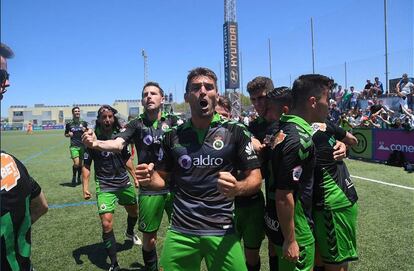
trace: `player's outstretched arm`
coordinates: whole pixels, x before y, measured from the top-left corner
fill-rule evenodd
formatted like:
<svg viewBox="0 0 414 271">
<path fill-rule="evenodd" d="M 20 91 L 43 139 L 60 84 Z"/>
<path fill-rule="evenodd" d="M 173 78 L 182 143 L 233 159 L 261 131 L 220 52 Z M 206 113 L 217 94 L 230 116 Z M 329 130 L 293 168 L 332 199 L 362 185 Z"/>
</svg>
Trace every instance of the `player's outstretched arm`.
<svg viewBox="0 0 414 271">
<path fill-rule="evenodd" d="M 32 224 L 36 222 L 41 216 L 47 213 L 48 209 L 48 204 L 43 192 L 40 192 L 40 193 L 37 197 L 33 198 L 30 202 L 30 208 L 31 222 Z"/>
<path fill-rule="evenodd" d="M 280 225 L 284 239 L 283 248 L 283 257 L 292 262 L 296 262 L 299 257 L 299 247 L 296 241 L 295 236 L 294 211 L 295 204 L 292 190 L 282 190 L 276 189 L 276 204 L 277 214 Z"/>
<path fill-rule="evenodd" d="M 90 169 L 90 166 L 88 165 L 83 165 L 82 170 L 82 178 L 83 192 L 83 196 L 85 200 L 89 200 L 91 198 L 91 194 L 89 190 Z"/>
<path fill-rule="evenodd" d="M 155 171 L 154 168 L 154 164 L 152 163 L 148 164 L 142 163 L 144 164 L 138 164 L 135 170 L 135 174 L 140 186 L 152 188 L 151 189 L 157 190 L 161 189 L 165 187 L 165 180 L 170 175 L 166 172 L 162 171 Z"/>
<path fill-rule="evenodd" d="M 97 149 L 103 151 L 117 152 L 121 152 L 124 147 L 127 143 L 124 139 L 119 137 L 113 140 L 98 140 L 95 133 L 94 133 L 92 129 L 88 129 L 83 133 L 82 138 L 82 140 L 85 146 L 93 149 Z"/>
<path fill-rule="evenodd" d="M 246 177 L 242 181 L 237 181 L 235 177 L 229 172 L 219 172 L 218 181 L 218 188 L 219 192 L 229 198 L 233 198 L 236 196 L 246 196 L 251 195 L 256 193 L 260 190 L 262 179 L 260 169 L 254 169 L 252 170 L 246 170 L 244 173 Z"/>
</svg>

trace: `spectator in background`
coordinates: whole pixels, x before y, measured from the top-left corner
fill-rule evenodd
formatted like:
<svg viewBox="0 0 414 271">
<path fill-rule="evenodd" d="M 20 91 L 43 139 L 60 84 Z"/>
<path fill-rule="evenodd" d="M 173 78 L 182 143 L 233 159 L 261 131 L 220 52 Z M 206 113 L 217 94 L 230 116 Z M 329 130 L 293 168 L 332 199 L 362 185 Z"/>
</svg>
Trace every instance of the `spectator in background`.
<svg viewBox="0 0 414 271">
<path fill-rule="evenodd" d="M 232 116 L 231 113 L 231 103 L 229 98 L 224 96 L 219 96 L 217 104 L 215 108 L 215 111 L 223 117 L 223 118 L 228 119 L 230 120 Z"/>
<path fill-rule="evenodd" d="M 355 109 L 357 105 L 357 101 L 358 97 L 359 94 L 354 90 L 354 86 L 351 86 L 350 89 L 351 98 L 350 101 L 350 109 Z"/>
<path fill-rule="evenodd" d="M 331 101 L 329 113 L 329 118 L 333 123 L 337 124 L 339 120 L 341 113 L 341 112 L 337 107 L 337 102 L 335 101 Z"/>
<path fill-rule="evenodd" d="M 351 98 L 353 94 L 349 91 L 346 89 L 345 89 L 342 101 L 342 105 L 341 110 L 346 112 L 346 111 L 350 109 L 350 104 Z"/>
<path fill-rule="evenodd" d="M 381 81 L 380 82 L 378 77 L 375 77 L 375 81 L 372 88 L 371 89 L 371 96 L 375 96 L 374 95 L 378 97 L 384 94 L 383 85 Z"/>
<path fill-rule="evenodd" d="M 397 83 L 396 88 L 396 92 L 399 97 L 400 97 L 400 101 L 399 101 L 401 108 L 401 110 L 406 109 L 408 109 L 408 97 L 410 94 L 411 96 L 414 91 L 414 83 L 409 79 L 407 74 L 405 73 L 404 73 L 401 80 Z"/>
<path fill-rule="evenodd" d="M 344 94 L 344 92 L 341 85 L 338 85 L 338 88 L 335 94 L 335 96 L 336 106 L 340 109 L 338 110 L 342 110 L 342 101 Z"/>
<path fill-rule="evenodd" d="M 374 86 L 368 78 L 366 81 L 367 83 L 364 87 L 364 88 L 362 92 L 363 99 L 368 99 L 366 98 L 370 97 L 371 92 L 371 88 Z"/>
</svg>

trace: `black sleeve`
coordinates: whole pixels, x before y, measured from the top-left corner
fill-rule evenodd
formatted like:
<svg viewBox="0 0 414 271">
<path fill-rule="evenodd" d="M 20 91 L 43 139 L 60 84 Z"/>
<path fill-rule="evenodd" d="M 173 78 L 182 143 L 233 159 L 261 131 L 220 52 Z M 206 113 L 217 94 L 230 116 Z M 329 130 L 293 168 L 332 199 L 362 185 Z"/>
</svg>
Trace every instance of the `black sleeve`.
<svg viewBox="0 0 414 271">
<path fill-rule="evenodd" d="M 68 122 L 65 126 L 65 133 L 64 131 L 65 136 L 69 131 L 70 129 L 70 125 Z"/>
<path fill-rule="evenodd" d="M 277 173 L 275 177 L 276 181 L 276 188 L 282 190 L 293 190 L 297 189 L 300 177 L 301 177 L 303 169 L 307 160 L 301 160 L 299 155 L 299 151 L 301 151 L 301 145 L 299 140 L 291 139 L 292 140 L 287 139 L 286 143 L 280 145 L 275 148 L 274 152 L 282 152 L 275 155 L 281 158 L 277 161 L 276 165 L 272 159 L 272 166 L 278 169 L 273 171 Z"/>
<path fill-rule="evenodd" d="M 337 125 L 332 123 L 333 122 L 328 121 L 326 122 L 327 126 L 327 132 L 335 137 L 335 139 L 340 141 L 344 139 L 346 136 L 346 132 L 344 129 Z"/>
<path fill-rule="evenodd" d="M 35 198 L 39 195 L 41 191 L 41 187 L 39 185 L 33 178 L 29 176 L 30 181 L 31 185 L 31 191 L 30 200 L 34 199 Z"/>
<path fill-rule="evenodd" d="M 116 134 L 114 137 L 115 138 L 120 137 L 122 138 L 129 144 L 133 142 L 133 139 L 134 135 L 138 128 L 138 120 L 135 119 L 131 121 L 125 126 L 125 130 Z"/>
<path fill-rule="evenodd" d="M 245 170 L 254 169 L 260 167 L 260 163 L 257 156 L 256 152 L 254 150 L 253 145 L 251 141 L 251 133 L 247 130 L 245 126 L 240 124 L 235 124 L 235 130 L 234 134 L 236 137 L 236 144 L 238 151 L 238 156 L 237 156 L 239 163 L 239 169 L 244 171 Z"/>
<path fill-rule="evenodd" d="M 165 132 L 163 137 L 161 141 L 161 146 L 159 150 L 158 156 L 158 160 L 155 164 L 155 169 L 167 172 L 171 172 L 174 166 L 171 146 L 171 142 L 172 142 L 171 138 L 174 130 L 169 130 L 171 131 Z"/>
<path fill-rule="evenodd" d="M 130 159 L 131 155 L 128 149 L 128 145 L 125 145 L 125 146 L 121 152 L 121 155 L 124 162 L 125 163 Z"/>
<path fill-rule="evenodd" d="M 30 200 L 31 200 L 39 196 L 40 192 L 41 192 L 41 188 L 37 182 L 31 177 L 27 169 L 16 157 L 12 156 L 16 163 L 18 167 L 19 171 L 25 172 L 24 173 L 28 179 L 26 179 L 28 182 L 30 186 Z"/>
<path fill-rule="evenodd" d="M 92 158 L 92 154 L 93 150 L 88 148 L 86 148 L 84 154 L 83 162 L 85 166 L 86 165 L 90 167 L 92 163 L 93 159 Z"/>
</svg>

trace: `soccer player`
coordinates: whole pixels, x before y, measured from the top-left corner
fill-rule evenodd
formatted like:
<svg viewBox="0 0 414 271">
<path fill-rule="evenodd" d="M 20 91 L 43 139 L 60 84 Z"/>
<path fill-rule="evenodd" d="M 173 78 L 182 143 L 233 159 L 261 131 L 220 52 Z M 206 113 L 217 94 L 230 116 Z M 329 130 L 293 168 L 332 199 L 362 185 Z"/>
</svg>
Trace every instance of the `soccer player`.
<svg viewBox="0 0 414 271">
<path fill-rule="evenodd" d="M 191 120 L 180 126 L 174 128 L 164 134 L 160 158 L 154 172 L 154 164 L 139 164 L 136 169 L 137 178 L 141 185 L 161 189 L 165 186 L 165 180 L 169 180 L 174 184 L 175 193 L 171 226 L 167 233 L 159 266 L 165 270 L 198 270 L 203 258 L 209 270 L 247 270 L 239 240 L 235 232 L 233 220 L 233 200 L 235 196 L 254 195 L 260 190 L 261 182 L 260 165 L 252 145 L 248 131 L 238 123 L 222 119 L 214 110 L 218 100 L 217 78 L 214 72 L 206 68 L 195 68 L 188 74 L 184 99 L 191 107 Z M 244 173 L 245 179 L 238 181 L 234 177 L 239 169 Z"/>
<path fill-rule="evenodd" d="M 84 152 L 84 146 L 82 142 L 81 137 L 83 133 L 87 127 L 87 122 L 80 119 L 80 107 L 76 106 L 72 108 L 72 113 L 73 117 L 71 121 L 66 124 L 65 131 L 64 133 L 65 137 L 70 137 L 70 152 L 73 163 L 72 170 L 73 174 L 72 179 L 72 185 L 74 186 L 81 183 L 82 165 L 83 156 Z M 76 173 L 78 174 L 76 180 Z"/>
<path fill-rule="evenodd" d="M 231 114 L 231 104 L 230 99 L 224 96 L 219 96 L 215 110 L 221 116 L 226 119 L 231 120 L 232 115 Z"/>
<path fill-rule="evenodd" d="M 4 271 L 15 270 L 21 270 L 25 271 L 32 270 L 30 258 L 31 250 L 31 225 L 37 221 L 40 217 L 46 213 L 48 209 L 48 205 L 44 195 L 38 183 L 32 178 L 24 165 L 16 158 L 12 155 L 1 150 L 1 173 L 0 196 L 0 225 L 1 230 L 0 241 L 0 260 L 1 258 L 0 270 Z M 6 44 L 0 43 L 0 91 L 1 100 L 9 85 L 9 75 L 7 72 L 7 59 L 14 56 L 13 52 Z"/>
<path fill-rule="evenodd" d="M 83 179 L 83 195 L 86 200 L 91 199 L 91 194 L 89 190 L 90 166 L 94 162 L 97 203 L 99 215 L 101 219 L 103 232 L 102 236 L 105 247 L 111 262 L 110 271 L 120 270 L 117 258 L 116 244 L 115 237 L 113 230 L 113 214 L 115 210 L 115 201 L 124 206 L 128 214 L 127 221 L 127 230 L 125 236 L 135 244 L 141 244 L 141 240 L 134 233 L 134 227 L 138 219 L 137 202 L 135 190 L 128 176 L 127 170 L 135 177 L 133 164 L 126 145 L 121 153 L 116 153 L 91 149 L 87 148 L 84 157 L 84 163 L 82 175 Z M 114 134 L 118 132 L 121 127 L 116 116 L 117 110 L 108 105 L 103 105 L 98 111 L 95 132 L 99 140 L 106 140 L 111 139 Z M 134 177 L 134 183 L 137 183 Z"/>
<path fill-rule="evenodd" d="M 96 140 L 93 134 L 87 133 L 84 134 L 84 142 L 88 147 L 108 151 L 121 151 L 124 147 L 132 142 L 134 143 L 139 163 L 153 163 L 158 160 L 161 138 L 165 131 L 171 127 L 176 125 L 178 118 L 174 115 L 163 112 L 162 108 L 164 101 L 164 92 L 158 83 L 154 82 L 147 82 L 142 89 L 142 104 L 145 111 L 137 118 L 128 123 L 124 131 L 116 135 L 114 140 Z M 143 234 L 143 244 L 142 251 L 144 262 L 146 269 L 150 271 L 158 269 L 158 262 L 156 248 L 157 233 L 161 223 L 164 210 L 166 210 L 167 214 L 171 214 L 172 202 L 172 196 L 169 192 L 169 187 L 157 191 L 144 187 L 140 187 L 139 198 L 139 229 Z"/>
<path fill-rule="evenodd" d="M 311 216 L 314 160 L 314 149 L 312 141 L 312 129 L 309 123 L 325 121 L 328 113 L 328 94 L 333 84 L 332 80 L 322 75 L 310 74 L 301 76 L 293 83 L 292 94 L 292 106 L 289 115 L 282 115 L 279 124 L 279 131 L 273 136 L 276 140 L 272 145 L 271 160 L 274 183 L 270 188 L 275 192 L 275 203 L 272 220 L 272 229 L 275 233 L 275 240 L 279 270 L 292 271 L 312 270 L 314 264 L 315 242 L 312 231 L 312 216 Z"/>
<path fill-rule="evenodd" d="M 319 261 L 315 271 L 344 271 L 348 270 L 348 262 L 357 260 L 356 233 L 357 211 L 357 194 L 349 173 L 345 164 L 342 160 L 336 160 L 333 156 L 334 145 L 336 140 L 340 140 L 350 145 L 358 144 L 356 138 L 341 128 L 328 121 L 324 123 L 314 123 L 313 126 L 316 131 L 312 138 L 315 146 L 316 164 L 314 175 L 313 215 L 315 224 L 315 235 L 317 247 L 325 267 L 324 270 Z"/>
</svg>

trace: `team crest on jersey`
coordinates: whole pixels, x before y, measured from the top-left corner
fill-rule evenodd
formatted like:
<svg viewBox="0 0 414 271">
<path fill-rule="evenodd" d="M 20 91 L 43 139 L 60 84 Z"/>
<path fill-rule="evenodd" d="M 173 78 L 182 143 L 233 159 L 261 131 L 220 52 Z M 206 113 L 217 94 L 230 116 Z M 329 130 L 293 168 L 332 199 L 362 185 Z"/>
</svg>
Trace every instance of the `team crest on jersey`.
<svg viewBox="0 0 414 271">
<path fill-rule="evenodd" d="M 163 129 L 161 130 L 165 132 L 169 129 L 169 125 L 165 123 L 163 123 L 161 129 Z"/>
<path fill-rule="evenodd" d="M 216 138 L 215 136 L 215 139 L 213 143 L 213 148 L 216 150 L 220 150 L 224 147 L 224 143 L 221 137 L 217 136 Z"/>
<path fill-rule="evenodd" d="M 325 132 L 327 127 L 328 126 L 324 123 L 313 123 L 311 127 L 312 127 L 313 133 L 316 133 L 318 131 Z"/>
<path fill-rule="evenodd" d="M 299 181 L 300 178 L 303 171 L 302 167 L 300 165 L 296 166 L 294 169 L 293 167 L 292 175 L 292 179 L 295 181 Z"/>
<path fill-rule="evenodd" d="M 106 203 L 105 205 L 104 203 L 100 205 L 100 210 L 103 211 L 107 209 Z"/>
<path fill-rule="evenodd" d="M 17 185 L 17 183 L 21 176 L 18 168 L 15 161 L 12 156 L 9 155 L 4 153 L 1 153 L 1 186 L 0 190 L 6 189 L 4 190 L 9 191 Z"/>
<path fill-rule="evenodd" d="M 151 135 L 147 135 L 143 138 L 143 142 L 147 145 L 151 145 L 152 144 L 154 140 L 152 136 Z"/>
<path fill-rule="evenodd" d="M 189 169 L 190 168 L 192 164 L 192 160 L 190 156 L 186 155 L 182 155 L 180 158 L 179 156 L 178 163 L 181 167 L 185 169 Z"/>
<path fill-rule="evenodd" d="M 280 130 L 277 134 L 271 136 L 267 135 L 264 141 L 265 144 L 269 146 L 273 150 L 276 146 L 284 141 L 286 137 L 286 134 L 282 131 L 284 130 Z"/>
</svg>

